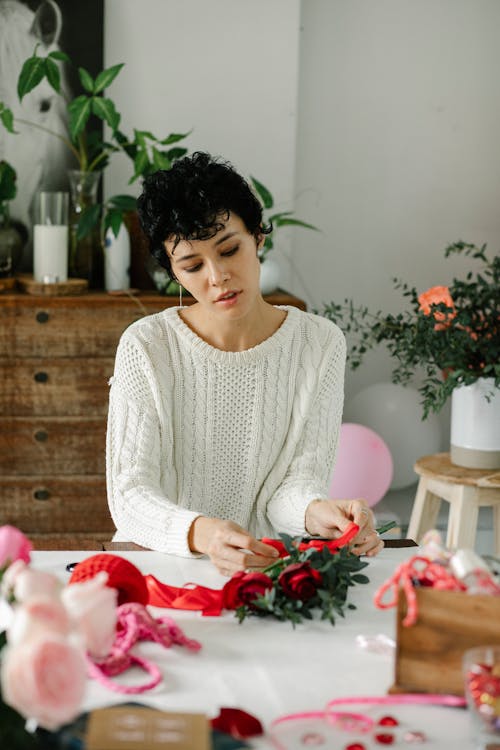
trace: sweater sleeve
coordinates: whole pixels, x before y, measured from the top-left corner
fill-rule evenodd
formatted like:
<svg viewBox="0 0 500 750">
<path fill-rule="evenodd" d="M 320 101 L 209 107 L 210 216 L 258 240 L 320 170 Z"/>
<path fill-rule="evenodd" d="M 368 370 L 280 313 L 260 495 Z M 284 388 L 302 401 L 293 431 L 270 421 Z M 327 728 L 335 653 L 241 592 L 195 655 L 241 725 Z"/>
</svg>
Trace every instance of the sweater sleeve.
<svg viewBox="0 0 500 750">
<path fill-rule="evenodd" d="M 306 508 L 313 499 L 328 499 L 328 486 L 333 470 L 339 438 L 344 396 L 344 380 L 346 353 L 345 339 L 341 331 L 335 326 L 325 349 L 316 384 L 316 392 L 308 413 L 299 421 L 300 431 L 293 453 L 283 480 L 271 497 L 267 505 L 267 517 L 276 531 L 296 535 L 305 534 L 305 516 Z"/>
<path fill-rule="evenodd" d="M 156 384 L 156 376 L 143 342 L 136 339 L 132 333 L 125 332 L 120 340 L 116 357 L 114 375 L 111 382 L 107 428 L 106 459 L 107 492 L 110 511 L 116 527 L 120 534 L 130 541 L 154 550 L 185 556 L 196 556 L 189 550 L 187 539 L 189 528 L 199 513 L 179 507 L 173 498 L 168 498 L 162 488 L 162 465 L 168 462 L 172 447 L 171 426 L 161 424 L 157 403 L 159 394 Z M 171 444 L 166 446 L 166 439 Z"/>
</svg>

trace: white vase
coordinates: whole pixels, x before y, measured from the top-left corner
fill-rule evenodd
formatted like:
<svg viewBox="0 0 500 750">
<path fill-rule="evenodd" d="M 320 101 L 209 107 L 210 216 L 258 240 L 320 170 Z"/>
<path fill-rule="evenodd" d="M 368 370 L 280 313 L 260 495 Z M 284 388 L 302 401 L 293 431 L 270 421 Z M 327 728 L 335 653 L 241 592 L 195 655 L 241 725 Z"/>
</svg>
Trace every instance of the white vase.
<svg viewBox="0 0 500 750">
<path fill-rule="evenodd" d="M 130 265 L 131 257 L 129 233 L 123 221 L 116 238 L 111 228 L 107 229 L 105 240 L 104 260 L 105 280 L 105 289 L 108 291 L 113 291 L 129 289 L 130 285 Z"/>
<path fill-rule="evenodd" d="M 452 394 L 451 419 L 451 440 L 450 457 L 453 464 L 470 468 L 487 469 L 495 469 L 500 468 L 500 388 L 495 387 L 493 378 L 480 378 L 474 384 L 455 388 Z"/>
<path fill-rule="evenodd" d="M 270 257 L 266 257 L 260 265 L 260 289 L 263 295 L 270 294 L 278 288 L 281 278 L 281 270 L 277 261 Z"/>
</svg>

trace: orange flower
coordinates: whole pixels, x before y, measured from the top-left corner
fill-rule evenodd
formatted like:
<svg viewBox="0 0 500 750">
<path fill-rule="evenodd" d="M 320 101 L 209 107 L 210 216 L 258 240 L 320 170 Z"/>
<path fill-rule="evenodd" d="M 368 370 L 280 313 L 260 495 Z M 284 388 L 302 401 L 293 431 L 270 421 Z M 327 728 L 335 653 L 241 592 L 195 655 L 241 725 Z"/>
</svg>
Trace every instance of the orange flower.
<svg viewBox="0 0 500 750">
<path fill-rule="evenodd" d="M 420 308 L 426 315 L 430 315 L 432 310 L 432 305 L 436 305 L 442 303 L 448 307 L 452 308 L 452 312 L 446 312 L 434 311 L 433 314 L 436 321 L 438 321 L 434 327 L 435 330 L 443 330 L 449 326 L 456 314 L 454 303 L 447 286 L 435 286 L 430 288 L 425 292 L 419 295 L 418 299 Z"/>
</svg>

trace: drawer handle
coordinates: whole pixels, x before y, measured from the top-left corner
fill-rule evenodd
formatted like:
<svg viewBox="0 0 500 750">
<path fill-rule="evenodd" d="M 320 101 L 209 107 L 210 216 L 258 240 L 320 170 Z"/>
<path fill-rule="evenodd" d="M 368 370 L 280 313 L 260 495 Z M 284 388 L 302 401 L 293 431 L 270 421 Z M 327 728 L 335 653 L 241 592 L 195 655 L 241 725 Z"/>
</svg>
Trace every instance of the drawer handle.
<svg viewBox="0 0 500 750">
<path fill-rule="evenodd" d="M 39 442 L 45 442 L 48 438 L 48 434 L 47 432 L 43 430 L 38 430 L 34 435 L 35 439 Z"/>
<path fill-rule="evenodd" d="M 49 319 L 49 314 L 45 311 L 41 311 L 36 314 L 36 318 L 37 322 L 42 323 L 46 323 Z"/>
<path fill-rule="evenodd" d="M 39 489 L 34 491 L 33 495 L 35 500 L 43 501 L 48 500 L 50 497 L 50 491 L 45 489 Z"/>
<path fill-rule="evenodd" d="M 42 383 L 46 383 L 48 380 L 48 374 L 45 372 L 41 371 L 36 373 L 35 372 L 34 378 L 36 382 Z"/>
</svg>

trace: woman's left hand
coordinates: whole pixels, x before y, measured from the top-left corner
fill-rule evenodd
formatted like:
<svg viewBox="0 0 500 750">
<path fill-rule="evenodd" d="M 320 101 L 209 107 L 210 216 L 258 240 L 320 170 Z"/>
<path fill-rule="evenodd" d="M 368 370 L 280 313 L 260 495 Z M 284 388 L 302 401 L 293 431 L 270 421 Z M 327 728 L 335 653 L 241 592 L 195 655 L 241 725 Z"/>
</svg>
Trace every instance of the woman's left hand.
<svg viewBox="0 0 500 750">
<path fill-rule="evenodd" d="M 331 539 L 336 538 L 342 534 L 352 521 L 360 527 L 358 534 L 353 541 L 352 551 L 358 555 L 374 556 L 380 552 L 384 544 L 375 530 L 373 514 L 365 500 L 361 499 L 347 500 L 313 500 L 306 509 L 305 521 L 306 531 L 313 536 L 319 536 Z"/>
</svg>

